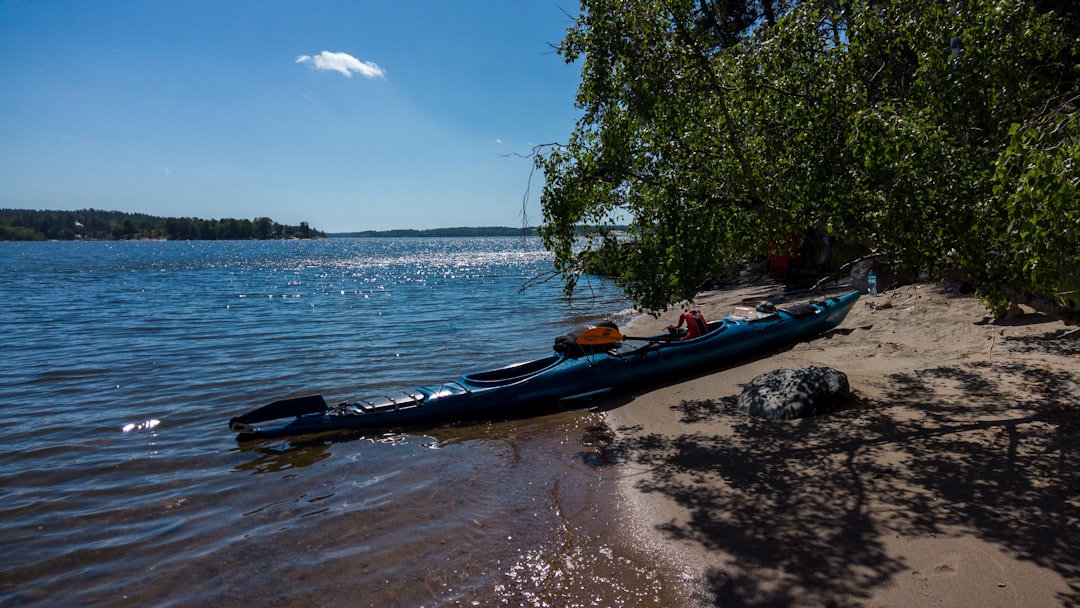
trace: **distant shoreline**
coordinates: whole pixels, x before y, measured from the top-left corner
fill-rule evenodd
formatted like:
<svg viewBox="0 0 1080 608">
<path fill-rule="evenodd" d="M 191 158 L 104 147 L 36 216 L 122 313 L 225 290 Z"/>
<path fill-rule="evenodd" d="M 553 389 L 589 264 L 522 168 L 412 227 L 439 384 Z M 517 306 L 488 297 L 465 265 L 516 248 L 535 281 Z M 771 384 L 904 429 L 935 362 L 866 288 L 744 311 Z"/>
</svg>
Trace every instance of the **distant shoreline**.
<svg viewBox="0 0 1080 608">
<path fill-rule="evenodd" d="M 416 237 L 422 238 L 435 237 L 501 237 L 536 236 L 537 232 L 535 228 L 491 227 L 453 227 L 452 228 L 420 229 L 370 230 L 366 231 L 327 233 L 327 238 L 383 238 Z"/>
<path fill-rule="evenodd" d="M 188 217 L 161 217 L 138 213 L 90 209 L 72 211 L 0 208 L 0 241 L 95 240 L 259 240 L 337 238 L 415 238 L 460 237 L 538 237 L 538 227 L 481 226 L 477 227 L 452 227 L 425 229 L 366 230 L 328 233 L 312 228 L 306 221 L 294 226 L 282 225 L 268 217 L 258 217 L 252 220 L 231 218 L 207 219 Z M 627 226 L 606 226 L 607 230 L 624 233 Z M 581 233 L 593 233 L 596 227 L 580 228 Z"/>
<path fill-rule="evenodd" d="M 327 238 L 393 238 L 410 237 L 419 238 L 442 237 L 503 237 L 538 236 L 537 227 L 451 227 L 449 228 L 374 230 L 346 232 L 326 233 Z M 628 230 L 627 226 L 610 226 L 606 228 L 616 233 L 624 233 Z M 585 231 L 584 227 L 578 230 Z"/>
</svg>

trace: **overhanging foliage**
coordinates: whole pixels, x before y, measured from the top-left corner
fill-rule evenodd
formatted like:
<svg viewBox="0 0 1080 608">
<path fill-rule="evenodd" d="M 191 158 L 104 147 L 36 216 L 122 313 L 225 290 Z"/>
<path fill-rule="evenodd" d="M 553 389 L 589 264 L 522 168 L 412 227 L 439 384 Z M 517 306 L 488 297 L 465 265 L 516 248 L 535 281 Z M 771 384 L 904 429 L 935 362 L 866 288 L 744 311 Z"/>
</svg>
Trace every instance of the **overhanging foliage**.
<svg viewBox="0 0 1080 608">
<path fill-rule="evenodd" d="M 585 112 L 566 144 L 545 149 L 536 159 L 546 178 L 540 232 L 571 289 L 581 266 L 573 247 L 576 226 L 627 223 L 635 248 L 616 248 L 617 236 L 601 231 L 591 247 L 611 254 L 606 264 L 639 307 L 654 311 L 693 297 L 703 279 L 723 275 L 734 262 L 761 255 L 769 245 L 809 231 L 868 248 L 909 269 L 953 270 L 972 282 L 991 307 L 1000 308 L 1024 293 L 1076 310 L 1080 253 L 1080 206 L 1076 196 L 1080 139 L 1076 121 L 1080 59 L 1080 9 L 1067 2 L 1030 3 L 1019 0 L 889 0 L 876 2 L 672 0 L 583 0 L 581 14 L 558 49 L 565 59 L 583 68 L 577 103 Z"/>
</svg>

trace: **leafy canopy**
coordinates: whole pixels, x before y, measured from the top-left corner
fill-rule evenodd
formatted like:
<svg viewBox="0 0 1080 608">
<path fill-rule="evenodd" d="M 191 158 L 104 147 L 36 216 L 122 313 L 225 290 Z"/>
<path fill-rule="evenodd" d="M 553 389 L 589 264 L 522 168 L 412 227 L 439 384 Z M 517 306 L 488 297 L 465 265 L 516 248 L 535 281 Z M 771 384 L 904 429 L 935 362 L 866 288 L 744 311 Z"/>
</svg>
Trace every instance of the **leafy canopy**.
<svg viewBox="0 0 1080 608">
<path fill-rule="evenodd" d="M 768 246 L 811 230 L 846 243 L 863 245 L 903 268 L 960 271 L 993 307 L 1010 301 L 1049 302 L 1066 319 L 1075 309 L 1080 242 L 1078 84 L 1080 73 L 1080 10 L 1067 1 L 1034 3 L 1019 0 L 743 1 L 727 0 L 582 0 L 582 11 L 558 48 L 565 61 L 582 66 L 577 102 L 584 113 L 565 144 L 545 148 L 535 159 L 545 176 L 540 233 L 571 291 L 583 265 L 576 251 L 582 225 L 593 230 L 587 251 L 615 270 L 616 279 L 639 306 L 653 312 L 694 297 L 703 280 L 726 275 L 734 263 L 763 254 Z M 604 226 L 629 223 L 633 247 L 620 247 L 622 237 Z"/>
</svg>

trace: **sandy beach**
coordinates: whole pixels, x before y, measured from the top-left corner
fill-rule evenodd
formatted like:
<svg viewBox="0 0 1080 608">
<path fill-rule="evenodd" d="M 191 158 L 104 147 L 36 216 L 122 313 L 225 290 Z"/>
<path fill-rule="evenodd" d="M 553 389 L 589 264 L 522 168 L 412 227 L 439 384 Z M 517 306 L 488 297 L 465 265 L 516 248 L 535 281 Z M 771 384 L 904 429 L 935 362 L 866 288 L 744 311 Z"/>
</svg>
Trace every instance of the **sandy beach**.
<svg viewBox="0 0 1080 608">
<path fill-rule="evenodd" d="M 1062 323 L 1033 312 L 995 321 L 978 301 L 935 284 L 919 284 L 860 299 L 840 327 L 815 340 L 740 365 L 620 400 L 605 413 L 616 438 L 609 455 L 618 463 L 621 504 L 641 550 L 677 569 L 691 588 L 689 603 L 705 606 L 1038 607 L 1080 606 L 1080 339 Z M 742 385 L 767 370 L 815 365 L 832 367 L 846 373 L 854 396 L 841 409 L 828 416 L 790 421 L 754 419 L 734 407 Z M 777 304 L 804 301 L 829 294 L 783 294 L 781 286 L 759 284 L 703 294 L 694 305 L 710 319 L 722 317 L 738 305 L 769 300 Z M 637 334 L 661 329 L 678 318 L 675 310 L 661 318 L 639 317 L 625 333 Z"/>
</svg>

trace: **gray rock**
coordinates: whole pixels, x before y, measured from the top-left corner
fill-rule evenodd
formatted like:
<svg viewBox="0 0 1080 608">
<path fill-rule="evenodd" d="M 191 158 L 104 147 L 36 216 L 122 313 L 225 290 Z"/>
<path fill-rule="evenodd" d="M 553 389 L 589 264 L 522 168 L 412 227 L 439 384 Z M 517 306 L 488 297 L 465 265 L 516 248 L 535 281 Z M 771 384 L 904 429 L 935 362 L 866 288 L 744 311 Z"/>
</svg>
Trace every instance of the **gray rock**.
<svg viewBox="0 0 1080 608">
<path fill-rule="evenodd" d="M 774 370 L 756 377 L 746 384 L 737 401 L 738 409 L 752 415 L 783 420 L 830 413 L 849 395 L 849 384 L 846 374 L 832 368 L 824 367 L 809 367 Z"/>
</svg>

